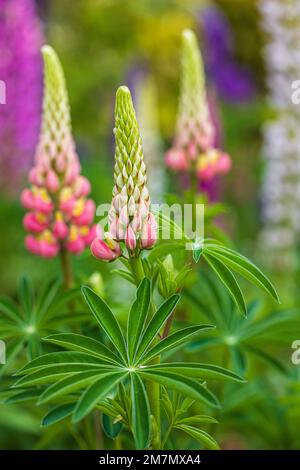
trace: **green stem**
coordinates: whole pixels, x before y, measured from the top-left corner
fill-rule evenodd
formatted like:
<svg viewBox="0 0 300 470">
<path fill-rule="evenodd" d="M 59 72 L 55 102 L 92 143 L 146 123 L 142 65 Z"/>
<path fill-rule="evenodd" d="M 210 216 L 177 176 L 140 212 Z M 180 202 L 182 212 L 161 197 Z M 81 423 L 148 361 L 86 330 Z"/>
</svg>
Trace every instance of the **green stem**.
<svg viewBox="0 0 300 470">
<path fill-rule="evenodd" d="M 65 289 L 68 290 L 71 288 L 73 282 L 73 278 L 71 264 L 70 256 L 68 252 L 66 250 L 62 249 L 60 253 L 60 257 L 63 275 Z"/>
<path fill-rule="evenodd" d="M 150 405 L 151 410 L 154 418 L 156 422 L 156 426 L 158 431 L 158 435 L 154 439 L 155 446 L 158 450 L 160 447 L 161 438 L 160 427 L 160 385 L 152 382 L 147 387 Z M 145 276 L 143 265 L 140 257 L 131 256 L 133 257 L 129 257 L 129 261 L 134 278 L 135 278 L 136 283 L 137 287 L 141 281 Z M 160 357 L 156 357 L 150 364 L 160 364 Z M 150 307 L 150 313 L 152 317 L 154 313 L 153 304 L 151 300 Z"/>
<path fill-rule="evenodd" d="M 192 229 L 195 230 L 196 220 L 196 206 L 197 202 L 198 184 L 198 178 L 197 178 L 195 166 L 193 166 L 190 173 L 191 200 L 192 208 L 192 219 L 193 217 L 192 224 Z"/>
</svg>

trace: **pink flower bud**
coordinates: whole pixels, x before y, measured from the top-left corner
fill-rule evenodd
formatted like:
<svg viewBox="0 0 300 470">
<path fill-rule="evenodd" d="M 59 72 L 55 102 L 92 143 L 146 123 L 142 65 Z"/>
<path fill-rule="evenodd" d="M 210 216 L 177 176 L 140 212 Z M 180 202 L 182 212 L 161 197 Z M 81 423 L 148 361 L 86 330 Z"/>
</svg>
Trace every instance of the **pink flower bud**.
<svg viewBox="0 0 300 470">
<path fill-rule="evenodd" d="M 61 240 L 65 239 L 67 237 L 68 233 L 68 228 L 66 224 L 63 220 L 56 220 L 53 225 L 53 233 L 55 237 Z"/>
<path fill-rule="evenodd" d="M 221 153 L 220 158 L 218 164 L 218 172 L 222 174 L 225 174 L 230 170 L 231 166 L 231 160 L 230 156 L 226 153 Z"/>
<path fill-rule="evenodd" d="M 114 249 L 109 248 L 109 247 L 102 239 L 97 237 L 92 241 L 91 246 L 91 251 L 94 257 L 98 258 L 99 259 L 107 261 L 111 261 L 115 259 L 119 256 L 121 255 L 121 250 L 119 244 L 116 243 Z"/>
<path fill-rule="evenodd" d="M 165 162 L 166 164 L 171 170 L 176 171 L 186 171 L 188 166 L 187 164 L 185 152 L 181 149 L 171 148 L 170 150 L 166 152 L 165 157 Z"/>
<path fill-rule="evenodd" d="M 45 240 L 41 240 L 39 243 L 39 254 L 44 257 L 49 258 L 57 256 L 57 255 L 59 251 L 59 244 L 55 242 L 51 243 Z"/>
<path fill-rule="evenodd" d="M 40 254 L 40 246 L 38 240 L 32 235 L 27 235 L 25 238 L 25 245 L 26 249 L 32 253 L 37 255 Z"/>
<path fill-rule="evenodd" d="M 147 249 L 152 247 L 156 241 L 157 237 L 156 233 L 157 229 L 157 224 L 154 215 L 151 213 L 149 213 L 147 221 L 144 222 L 141 234 L 141 247 Z"/>
<path fill-rule="evenodd" d="M 66 246 L 67 250 L 73 254 L 79 254 L 83 252 L 85 248 L 85 243 L 83 239 L 79 237 L 75 240 L 74 240 L 67 242 Z"/>
<path fill-rule="evenodd" d="M 51 169 L 50 169 L 47 174 L 46 181 L 46 186 L 48 190 L 52 192 L 56 192 L 59 188 L 59 180 L 57 174 Z"/>
<path fill-rule="evenodd" d="M 128 249 L 130 250 L 134 250 L 136 247 L 136 239 L 135 234 L 131 226 L 129 225 L 126 231 L 125 243 Z"/>
<path fill-rule="evenodd" d="M 90 225 L 92 222 L 94 218 L 95 208 L 95 203 L 90 199 L 88 199 L 85 203 L 82 213 L 78 216 L 72 218 L 73 223 L 77 225 Z"/>
<path fill-rule="evenodd" d="M 97 225 L 93 225 L 90 229 L 89 227 L 89 231 L 87 235 L 83 236 L 83 240 L 84 240 L 86 246 L 91 244 L 94 239 L 98 235 L 99 237 L 99 231 L 97 227 Z"/>
<path fill-rule="evenodd" d="M 38 167 L 33 167 L 29 172 L 28 178 L 31 184 L 38 186 L 42 186 L 44 182 L 44 179 L 42 175 L 41 169 L 37 168 Z"/>
<path fill-rule="evenodd" d="M 35 199 L 33 194 L 31 190 L 27 189 L 24 189 L 21 194 L 20 198 L 22 206 L 26 208 L 26 209 L 33 210 L 35 209 Z"/>
<path fill-rule="evenodd" d="M 46 199 L 38 195 L 36 195 L 35 198 L 35 209 L 39 212 L 41 212 L 45 214 L 50 214 L 53 210 L 53 204 L 51 201 L 51 200 Z"/>
<path fill-rule="evenodd" d="M 90 193 L 91 189 L 91 187 L 89 182 L 86 177 L 80 176 L 76 179 L 76 180 L 74 184 L 74 190 L 73 192 L 75 197 L 77 198 L 86 196 Z"/>
<path fill-rule="evenodd" d="M 30 232 L 39 233 L 43 231 L 47 228 L 49 224 L 47 220 L 38 220 L 38 217 L 36 213 L 29 212 L 24 216 L 23 221 L 23 225 L 25 229 L 26 230 Z M 43 219 L 43 218 L 44 217 L 40 218 Z"/>
</svg>

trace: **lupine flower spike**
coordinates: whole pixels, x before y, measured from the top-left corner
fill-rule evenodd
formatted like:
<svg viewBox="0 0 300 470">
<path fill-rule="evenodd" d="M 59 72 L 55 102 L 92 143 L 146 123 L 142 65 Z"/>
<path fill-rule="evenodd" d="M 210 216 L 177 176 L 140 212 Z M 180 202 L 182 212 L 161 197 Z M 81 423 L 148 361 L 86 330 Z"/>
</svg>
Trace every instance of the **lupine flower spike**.
<svg viewBox="0 0 300 470">
<path fill-rule="evenodd" d="M 86 178 L 80 175 L 80 166 L 71 131 L 70 112 L 67 93 L 63 71 L 55 51 L 49 46 L 43 46 L 42 51 L 44 62 L 44 90 L 42 123 L 39 140 L 35 157 L 35 164 L 29 173 L 30 188 L 22 191 L 21 200 L 24 207 L 29 210 L 23 221 L 25 230 L 29 232 L 25 240 L 26 248 L 31 252 L 44 257 L 54 257 L 64 250 L 77 255 L 81 253 L 86 246 L 90 244 L 95 235 L 93 224 L 95 205 L 91 199 L 87 199 L 90 189 L 90 183 Z"/>
<path fill-rule="evenodd" d="M 91 245 L 92 254 L 99 259 L 110 261 L 115 259 L 121 255 L 126 246 L 129 255 L 137 255 L 143 249 L 150 249 L 156 241 L 156 221 L 150 210 L 150 198 L 147 186 L 146 166 L 144 160 L 140 135 L 130 92 L 128 88 L 123 86 L 119 88 L 116 95 L 115 114 L 115 140 L 116 144 L 115 153 L 114 184 L 111 206 L 109 213 L 109 230 L 102 236 L 95 238 Z"/>
<path fill-rule="evenodd" d="M 182 37 L 182 61 L 180 98 L 176 130 L 176 134 L 173 146 L 165 155 L 165 161 L 167 166 L 174 171 L 181 172 L 191 171 L 195 170 L 198 178 L 201 180 L 211 180 L 218 174 L 223 174 L 229 171 L 231 165 L 231 161 L 229 156 L 221 150 L 214 148 L 215 136 L 215 131 L 210 114 L 207 101 L 203 65 L 196 38 L 193 32 L 189 30 L 184 30 Z"/>
</svg>

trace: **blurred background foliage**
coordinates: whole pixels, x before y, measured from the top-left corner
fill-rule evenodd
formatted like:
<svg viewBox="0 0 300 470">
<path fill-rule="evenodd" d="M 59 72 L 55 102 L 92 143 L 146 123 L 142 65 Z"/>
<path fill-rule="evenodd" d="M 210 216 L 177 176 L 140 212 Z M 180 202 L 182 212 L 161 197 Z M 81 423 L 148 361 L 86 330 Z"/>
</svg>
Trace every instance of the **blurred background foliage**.
<svg viewBox="0 0 300 470">
<path fill-rule="evenodd" d="M 227 20 L 231 31 L 233 59 L 239 67 L 247 67 L 256 92 L 251 97 L 240 102 L 227 99 L 218 92 L 212 76 L 209 82 L 220 116 L 223 145 L 233 159 L 233 169 L 222 184 L 221 200 L 228 206 L 228 212 L 222 217 L 220 222 L 240 250 L 262 266 L 264 259 L 256 244 L 260 225 L 260 188 L 263 169 L 261 154 L 261 127 L 269 111 L 266 105 L 265 71 L 261 50 L 264 41 L 255 0 L 217 0 L 209 2 L 192 0 L 39 0 L 36 5 L 43 24 L 45 40 L 55 48 L 64 67 L 72 111 L 73 130 L 84 173 L 92 182 L 92 196 L 97 204 L 110 201 L 112 182 L 113 158 L 113 114 L 115 90 L 121 83 L 130 85 L 136 68 L 150 74 L 156 87 L 160 136 L 163 148 L 168 148 L 172 139 L 177 111 L 180 38 L 183 28 L 191 28 L 197 33 L 200 43 L 204 47 L 204 38 L 201 12 L 206 6 L 217 5 Z M 242 390 L 223 389 L 225 406 L 220 417 L 219 437 L 224 448 L 299 448 L 299 434 L 294 417 L 300 413 L 299 384 L 296 369 L 289 364 L 291 338 L 298 328 L 294 312 L 298 310 L 297 275 L 286 272 L 280 274 L 266 270 L 276 285 L 283 303 L 279 321 L 272 335 L 264 337 L 258 326 L 264 316 L 270 314 L 270 306 L 263 298 L 253 320 L 261 337 L 255 338 L 261 350 L 271 356 L 276 363 L 267 375 L 256 355 L 241 347 L 242 353 L 222 341 L 222 327 L 214 339 L 219 341 L 217 351 L 212 353 L 207 344 L 191 346 L 186 352 L 187 358 L 200 351 L 208 362 L 212 356 L 225 361 L 228 367 L 243 367 L 244 360 L 250 363 L 249 382 Z M 25 180 L 15 188 L 13 197 L 2 194 L 0 206 L 2 225 L 0 236 L 0 274 L 1 292 L 16 297 L 18 275 L 23 272 L 29 273 L 38 285 L 59 271 L 58 259 L 48 261 L 28 254 L 23 246 L 22 209 L 17 199 Z M 6 405 L 0 408 L 0 448 L 26 448 L 46 446 L 49 435 L 37 428 L 41 413 L 34 408 L 15 405 L 14 412 Z M 100 271 L 101 277 L 94 276 L 92 281 L 105 296 L 112 299 L 121 316 L 132 297 L 132 292 L 122 280 L 113 280 L 109 266 L 94 260 L 88 252 L 72 260 L 79 281 L 87 282 L 93 273 Z M 62 430 L 58 424 L 51 432 L 54 436 L 51 447 L 80 447 L 80 436 L 73 428 L 71 437 L 61 437 Z M 190 319 L 197 322 L 200 314 L 205 318 L 203 308 L 189 298 L 184 301 L 194 306 Z M 176 192 L 175 179 L 168 178 L 168 192 Z M 282 371 L 276 362 L 278 358 L 290 367 Z M 246 294 L 250 303 L 256 294 L 251 288 Z M 224 324 L 224 329 L 229 328 L 232 304 L 228 308 L 228 325 Z M 284 311 L 289 312 L 284 323 Z M 160 162 L 163 167 L 163 151 Z M 280 336 L 287 331 L 285 338 Z"/>
</svg>

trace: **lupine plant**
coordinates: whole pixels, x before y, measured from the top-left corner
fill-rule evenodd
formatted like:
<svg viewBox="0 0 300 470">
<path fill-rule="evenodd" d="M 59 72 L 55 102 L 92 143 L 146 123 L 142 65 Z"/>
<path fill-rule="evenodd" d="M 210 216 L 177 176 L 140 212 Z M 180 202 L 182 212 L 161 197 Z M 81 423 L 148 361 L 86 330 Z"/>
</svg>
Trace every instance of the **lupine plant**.
<svg viewBox="0 0 300 470">
<path fill-rule="evenodd" d="M 95 206 L 93 200 L 86 198 L 90 191 L 90 183 L 86 178 L 80 175 L 80 165 L 71 131 L 71 123 L 69 106 L 64 74 L 58 58 L 54 50 L 49 46 L 43 46 L 42 51 L 44 62 L 44 90 L 42 123 L 39 140 L 35 157 L 35 164 L 29 173 L 30 189 L 23 190 L 21 197 L 22 205 L 29 211 L 25 216 L 23 222 L 25 230 L 30 233 L 25 238 L 25 246 L 31 253 L 48 258 L 61 255 L 66 284 L 70 285 L 71 275 L 68 260 L 68 253 L 80 254 L 95 236 L 95 230 L 93 225 Z"/>
<path fill-rule="evenodd" d="M 114 267 L 111 273 L 134 289 L 133 301 L 122 318 L 116 313 L 111 300 L 107 303 L 88 285 L 81 286 L 82 298 L 78 299 L 78 286 L 70 290 L 70 283 L 66 283 L 64 292 L 58 280 L 48 284 L 36 296 L 29 280 L 23 277 L 20 282 L 19 304 L 4 298 L 0 300 L 1 321 L 0 331 L 12 345 L 16 344 L 16 354 L 12 355 L 9 367 L 18 378 L 13 381 L 8 374 L 5 379 L 12 387 L 1 390 L 6 403 L 17 404 L 34 402 L 43 409 L 42 425 L 48 429 L 50 442 L 63 429 L 67 430 L 80 448 L 101 448 L 103 430 L 110 445 L 126 449 L 171 449 L 182 434 L 203 448 L 218 449 L 220 445 L 214 434 L 218 419 L 222 419 L 223 391 L 229 385 L 239 390 L 245 387 L 247 339 L 267 333 L 268 321 L 248 325 L 244 316 L 253 314 L 253 305 L 247 306 L 243 293 L 234 273 L 238 273 L 278 301 L 278 296 L 271 282 L 251 261 L 219 241 L 208 238 L 195 241 L 186 235 L 183 229 L 161 211 L 153 210 L 147 185 L 147 157 L 143 153 L 141 137 L 129 89 L 125 85 L 117 89 L 115 107 L 115 154 L 114 183 L 108 216 L 91 241 L 94 204 L 86 200 L 90 185 L 79 173 L 80 169 L 71 134 L 68 102 L 62 70 L 56 55 L 48 45 L 43 50 L 45 66 L 45 87 L 43 122 L 35 166 L 29 176 L 32 187 L 22 193 L 22 202 L 30 211 L 23 223 L 30 234 L 25 246 L 32 252 L 45 257 L 80 252 L 89 241 L 92 255 L 101 263 L 105 262 Z M 210 151 L 211 125 L 206 105 L 204 81 L 194 36 L 191 32 L 185 32 L 183 38 L 188 71 L 183 82 L 186 104 L 182 100 L 180 135 L 177 145 L 187 169 L 197 175 L 200 151 Z M 205 283 L 198 285 L 199 267 L 203 261 L 207 266 L 199 273 L 218 289 L 221 282 L 225 309 L 219 299 L 212 305 L 206 292 L 200 300 L 198 294 Z M 203 349 L 222 345 L 234 349 L 233 360 L 221 365 L 201 354 Z M 202 316 L 205 310 L 207 317 L 204 322 L 195 322 L 188 312 L 191 300 Z M 196 105 L 190 87 L 198 92 L 200 112 Z M 167 240 L 161 236 L 167 226 L 170 234 Z M 196 360 L 190 361 L 191 350 L 195 352 Z"/>
</svg>

